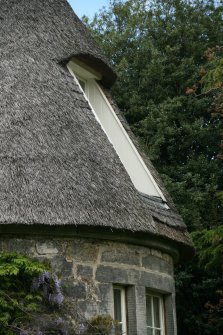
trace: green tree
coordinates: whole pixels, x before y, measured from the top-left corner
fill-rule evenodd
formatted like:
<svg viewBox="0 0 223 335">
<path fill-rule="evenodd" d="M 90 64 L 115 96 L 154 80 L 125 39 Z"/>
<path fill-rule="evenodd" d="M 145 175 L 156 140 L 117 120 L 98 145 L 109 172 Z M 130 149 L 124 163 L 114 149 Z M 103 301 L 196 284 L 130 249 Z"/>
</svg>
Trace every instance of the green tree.
<svg viewBox="0 0 223 335">
<path fill-rule="evenodd" d="M 217 120 L 217 122 L 221 124 L 221 129 L 220 134 L 221 136 L 219 146 L 220 147 L 219 152 L 217 156 L 218 159 L 223 160 L 223 133 L 222 129 L 223 123 L 223 46 L 217 46 L 213 48 L 209 48 L 205 51 L 204 55 L 206 59 L 206 63 L 200 68 L 199 73 L 200 78 L 198 82 L 190 88 L 187 88 L 186 93 L 189 95 L 193 95 L 197 96 L 197 92 L 200 92 L 199 96 L 210 96 L 212 101 L 209 111 L 213 120 Z M 222 205 L 223 203 L 223 191 L 218 189 L 217 196 Z"/>
<path fill-rule="evenodd" d="M 195 231 L 192 235 L 196 249 L 196 255 L 193 261 L 185 267 L 183 271 L 178 272 L 177 283 L 178 295 L 177 293 L 179 318 L 181 321 L 179 324 L 180 334 L 214 334 L 219 335 L 223 333 L 223 238 L 223 225 L 213 227 L 209 230 Z M 213 120 L 218 120 L 221 124 L 223 113 L 223 47 L 215 46 L 217 47 L 207 49 L 204 54 L 206 61 L 199 70 L 199 79 L 197 83 L 191 87 L 187 89 L 187 94 L 197 96 L 209 96 L 212 102 L 209 110 Z M 182 303 L 186 296 L 192 297 L 187 304 L 187 313 L 185 313 L 185 309 Z M 222 205 L 223 203 L 222 190 L 216 193 L 216 197 Z M 219 161 L 223 159 L 221 151 L 217 156 Z"/>
<path fill-rule="evenodd" d="M 221 226 L 210 230 L 204 230 L 192 233 L 192 237 L 197 251 L 193 260 L 188 264 L 181 267 L 178 273 L 176 282 L 177 284 L 177 308 L 179 322 L 178 323 L 178 330 L 180 335 L 207 335 L 211 334 L 216 335 L 221 335 L 223 332 L 223 277 L 223 226 Z"/>
</svg>

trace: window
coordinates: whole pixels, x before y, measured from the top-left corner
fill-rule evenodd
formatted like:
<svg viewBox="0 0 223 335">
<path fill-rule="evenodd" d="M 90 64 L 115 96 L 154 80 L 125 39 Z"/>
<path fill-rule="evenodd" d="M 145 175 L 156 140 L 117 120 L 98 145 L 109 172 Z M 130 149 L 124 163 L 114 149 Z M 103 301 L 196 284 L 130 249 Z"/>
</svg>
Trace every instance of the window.
<svg viewBox="0 0 223 335">
<path fill-rule="evenodd" d="M 164 328 L 164 315 L 163 304 L 163 300 L 162 296 L 157 295 L 149 293 L 147 293 L 146 296 L 146 310 L 147 330 L 147 335 L 165 335 Z"/>
<path fill-rule="evenodd" d="M 161 198 L 165 203 L 165 198 L 155 180 L 139 154 L 137 150 L 115 112 L 100 86 L 96 83 L 102 79 L 99 73 L 98 73 L 76 59 L 72 59 L 67 66 L 70 72 L 73 76 L 75 80 L 81 87 L 92 108 L 94 114 L 108 138 L 113 145 L 120 159 L 131 179 L 136 189 L 142 193 L 152 196 Z"/>
<path fill-rule="evenodd" d="M 113 290 L 114 298 L 114 319 L 117 323 L 116 330 L 118 333 L 119 334 L 127 335 L 127 331 L 126 314 L 126 295 L 125 288 L 120 286 L 114 286 Z"/>
<path fill-rule="evenodd" d="M 86 92 L 86 80 L 81 78 L 77 76 L 77 79 L 83 91 Z"/>
</svg>

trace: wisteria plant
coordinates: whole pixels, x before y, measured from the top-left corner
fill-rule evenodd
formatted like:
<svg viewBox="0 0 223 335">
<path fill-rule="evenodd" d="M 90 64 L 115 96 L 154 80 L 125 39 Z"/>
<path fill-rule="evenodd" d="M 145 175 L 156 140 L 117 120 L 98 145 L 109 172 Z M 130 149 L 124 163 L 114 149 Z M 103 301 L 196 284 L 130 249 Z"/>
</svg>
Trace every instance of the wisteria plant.
<svg viewBox="0 0 223 335">
<path fill-rule="evenodd" d="M 54 334 L 68 335 L 69 323 L 64 316 L 66 305 L 61 286 L 61 280 L 51 272 L 49 265 L 43 264 L 37 261 L 32 260 L 24 256 L 18 255 L 15 253 L 0 253 L 0 335 L 37 335 Z"/>
<path fill-rule="evenodd" d="M 53 273 L 50 266 L 14 253 L 0 253 L 0 335 L 78 335 L 99 334 L 108 335 L 113 334 L 117 335 L 115 321 L 108 315 L 97 315 L 87 321 L 78 309 L 75 299 L 63 295 L 62 283 L 58 276 Z"/>
</svg>

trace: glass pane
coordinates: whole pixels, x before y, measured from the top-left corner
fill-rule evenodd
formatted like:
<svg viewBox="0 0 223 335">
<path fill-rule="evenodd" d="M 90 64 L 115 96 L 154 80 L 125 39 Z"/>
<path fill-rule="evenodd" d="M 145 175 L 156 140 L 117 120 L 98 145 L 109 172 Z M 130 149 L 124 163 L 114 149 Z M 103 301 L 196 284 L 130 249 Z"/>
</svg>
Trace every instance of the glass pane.
<svg viewBox="0 0 223 335">
<path fill-rule="evenodd" d="M 84 81 L 80 79 L 78 79 L 79 83 L 83 90 L 84 92 L 85 90 L 85 81 Z"/>
<path fill-rule="evenodd" d="M 153 330 L 154 329 L 148 328 L 147 329 L 147 335 L 154 335 Z"/>
<path fill-rule="evenodd" d="M 155 330 L 155 335 L 161 335 L 161 330 Z"/>
<path fill-rule="evenodd" d="M 121 290 L 117 289 L 114 289 L 114 318 L 115 320 L 120 322 L 122 321 L 121 308 Z"/>
<path fill-rule="evenodd" d="M 154 297 L 153 300 L 154 316 L 154 326 L 158 328 L 160 328 L 160 299 L 158 297 Z"/>
<path fill-rule="evenodd" d="M 153 327 L 151 326 L 153 326 L 152 321 L 152 297 L 148 295 L 146 297 L 146 310 L 147 326 Z"/>
</svg>

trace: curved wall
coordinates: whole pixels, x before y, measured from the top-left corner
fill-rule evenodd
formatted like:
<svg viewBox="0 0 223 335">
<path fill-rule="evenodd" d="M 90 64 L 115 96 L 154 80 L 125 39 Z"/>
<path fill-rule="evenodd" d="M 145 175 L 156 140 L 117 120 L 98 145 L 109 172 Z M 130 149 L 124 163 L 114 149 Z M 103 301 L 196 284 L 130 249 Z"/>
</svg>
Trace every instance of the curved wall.
<svg viewBox="0 0 223 335">
<path fill-rule="evenodd" d="M 34 257 L 40 260 L 47 259 L 51 264 L 53 269 L 62 279 L 65 285 L 64 292 L 68 296 L 73 298 L 79 309 L 87 319 L 95 315 L 104 314 L 114 315 L 113 298 L 113 284 L 124 286 L 126 290 L 126 302 L 128 314 L 128 335 L 146 335 L 146 289 L 162 295 L 164 299 L 165 313 L 165 326 L 166 330 L 165 335 L 171 335 L 176 334 L 174 281 L 173 276 L 173 262 L 172 257 L 157 250 L 135 245 L 93 239 L 79 238 L 64 238 L 60 237 L 54 238 L 32 236 L 21 238 L 17 238 L 8 236 L 0 239 L 0 251 L 5 251 L 16 252 Z"/>
</svg>

